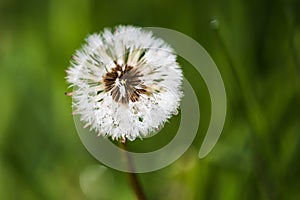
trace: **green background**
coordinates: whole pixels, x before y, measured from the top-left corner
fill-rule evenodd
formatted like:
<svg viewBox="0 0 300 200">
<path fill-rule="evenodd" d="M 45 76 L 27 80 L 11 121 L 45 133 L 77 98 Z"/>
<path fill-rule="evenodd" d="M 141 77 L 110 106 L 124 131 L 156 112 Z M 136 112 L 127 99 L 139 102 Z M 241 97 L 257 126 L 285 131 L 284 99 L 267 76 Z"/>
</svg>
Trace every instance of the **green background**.
<svg viewBox="0 0 300 200">
<path fill-rule="evenodd" d="M 191 82 L 199 98 L 201 113 L 200 127 L 196 140 L 183 157 L 171 165 L 159 171 L 139 175 L 147 196 L 151 199 L 286 199 L 300 199 L 300 193 L 300 13 L 300 1 L 284 0 L 227 0 L 188 0 L 184 1 L 158 0 L 147 1 L 131 0 L 90 1 L 84 0 L 0 0 L 0 199 L 74 199 L 134 199 L 126 174 L 104 167 L 88 153 L 78 137 L 71 113 L 71 99 L 63 94 L 68 90 L 65 80 L 65 70 L 69 65 L 70 57 L 82 43 L 87 34 L 101 31 L 105 27 L 112 27 L 118 24 L 163 27 L 173 29 L 188 35 L 198 41 L 208 52 L 216 63 L 222 75 L 227 92 L 228 104 L 226 123 L 220 139 L 214 149 L 206 158 L 199 160 L 197 154 L 209 123 L 210 115 L 210 101 L 207 89 L 200 75 L 185 61 L 179 58 L 185 75 Z M 170 120 L 160 134 L 144 141 L 136 141 L 129 145 L 131 150 L 144 151 L 162 146 L 172 139 L 172 134 L 177 129 L 180 115 Z M 213 19 L 218 19 L 219 26 L 209 23 Z"/>
</svg>

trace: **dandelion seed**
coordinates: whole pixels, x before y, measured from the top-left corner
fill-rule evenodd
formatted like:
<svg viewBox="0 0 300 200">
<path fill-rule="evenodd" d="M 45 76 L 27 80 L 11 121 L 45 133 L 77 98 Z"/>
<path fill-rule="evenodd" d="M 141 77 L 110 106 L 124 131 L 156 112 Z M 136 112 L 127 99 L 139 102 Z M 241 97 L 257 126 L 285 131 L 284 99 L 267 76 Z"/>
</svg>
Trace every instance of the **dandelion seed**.
<svg viewBox="0 0 300 200">
<path fill-rule="evenodd" d="M 88 36 L 86 40 L 86 44 L 72 56 L 71 66 L 67 69 L 67 80 L 73 88 L 72 99 L 73 97 L 73 107 L 84 123 L 89 125 L 90 130 L 96 131 L 99 135 L 111 137 L 112 139 L 124 141 L 127 139 L 132 140 L 137 138 L 142 138 L 159 129 L 172 115 L 176 113 L 179 106 L 182 95 L 181 87 L 182 79 L 182 72 L 176 60 L 176 56 L 173 49 L 162 40 L 153 36 L 151 32 L 145 31 L 141 28 L 130 26 L 118 26 L 113 31 L 106 29 L 101 33 Z"/>
<path fill-rule="evenodd" d="M 68 96 L 72 96 L 74 94 L 71 92 L 65 92 L 65 95 Z"/>
</svg>

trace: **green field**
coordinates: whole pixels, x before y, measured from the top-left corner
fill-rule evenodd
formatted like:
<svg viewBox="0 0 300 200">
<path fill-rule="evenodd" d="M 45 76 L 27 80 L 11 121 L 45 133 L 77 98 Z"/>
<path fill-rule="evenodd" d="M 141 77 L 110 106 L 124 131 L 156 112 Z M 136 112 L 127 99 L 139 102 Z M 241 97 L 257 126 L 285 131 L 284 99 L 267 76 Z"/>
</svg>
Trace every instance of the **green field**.
<svg viewBox="0 0 300 200">
<path fill-rule="evenodd" d="M 231 200 L 240 199 L 293 200 L 300 199 L 300 17 L 300 0 L 265 0 L 261 1 L 235 0 L 224 1 L 192 0 L 181 1 L 161 0 L 144 1 L 132 0 L 125 1 L 117 0 L 106 1 L 78 0 L 0 0 L 0 200 L 58 200 L 62 199 L 83 200 L 115 199 L 119 200 L 136 199 L 127 178 L 127 174 L 105 167 L 89 154 L 79 139 L 72 117 L 71 99 L 63 94 L 69 90 L 65 78 L 65 71 L 69 65 L 71 56 L 83 43 L 85 37 L 89 34 L 102 31 L 106 27 L 113 27 L 120 24 L 147 27 L 164 27 L 181 32 L 193 38 L 205 48 L 217 65 L 223 78 L 227 94 L 227 116 L 222 135 L 211 153 L 203 159 L 196 157 L 209 124 L 211 110 L 208 90 L 203 80 L 186 60 L 178 58 L 186 78 L 190 81 L 197 95 L 201 112 L 201 119 L 197 136 L 193 144 L 181 158 L 166 168 L 153 172 L 138 175 L 141 181 L 148 199 L 178 200 L 209 199 Z M 138 152 L 160 148 L 171 140 L 179 125 L 180 114 L 170 120 L 160 134 L 148 139 L 135 141 L 129 144 L 130 150 Z M 216 19 L 218 24 L 210 23 Z"/>
</svg>

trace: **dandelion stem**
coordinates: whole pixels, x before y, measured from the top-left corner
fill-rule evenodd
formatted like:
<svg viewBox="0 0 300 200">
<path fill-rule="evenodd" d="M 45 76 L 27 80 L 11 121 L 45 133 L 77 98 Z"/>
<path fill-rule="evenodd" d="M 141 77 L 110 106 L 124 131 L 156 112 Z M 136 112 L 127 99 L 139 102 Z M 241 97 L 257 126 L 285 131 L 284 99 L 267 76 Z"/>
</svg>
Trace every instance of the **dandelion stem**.
<svg viewBox="0 0 300 200">
<path fill-rule="evenodd" d="M 130 172 L 128 172 L 128 175 L 129 181 L 133 190 L 134 190 L 136 196 L 138 200 L 145 200 L 147 199 L 141 184 L 138 178 L 136 173 L 134 173 L 135 170 L 133 162 L 131 157 L 127 150 L 126 142 L 119 142 L 119 146 L 122 147 L 125 151 L 125 153 L 123 154 L 126 160 L 127 165 Z"/>
<path fill-rule="evenodd" d="M 237 84 L 238 90 L 240 91 L 244 109 L 246 116 L 257 135 L 257 139 L 261 139 L 264 131 L 265 132 L 269 130 L 264 127 L 268 125 L 266 125 L 266 121 L 261 121 L 258 122 L 253 114 L 253 110 L 259 113 L 259 116 L 263 117 L 262 109 L 260 107 L 255 97 L 251 92 L 251 87 L 249 87 L 247 77 L 241 75 L 231 56 L 224 40 L 222 37 L 218 26 L 213 26 L 213 29 L 222 51 L 223 51 L 229 65 L 230 69 Z M 277 195 L 275 192 L 274 185 L 270 180 L 269 174 L 265 173 L 264 169 L 266 157 L 269 155 L 262 156 L 258 150 L 259 148 L 255 142 L 254 145 L 254 153 L 255 165 L 257 176 L 261 178 L 262 187 L 266 193 L 268 199 L 276 199 Z M 263 118 L 259 119 L 263 120 Z"/>
</svg>

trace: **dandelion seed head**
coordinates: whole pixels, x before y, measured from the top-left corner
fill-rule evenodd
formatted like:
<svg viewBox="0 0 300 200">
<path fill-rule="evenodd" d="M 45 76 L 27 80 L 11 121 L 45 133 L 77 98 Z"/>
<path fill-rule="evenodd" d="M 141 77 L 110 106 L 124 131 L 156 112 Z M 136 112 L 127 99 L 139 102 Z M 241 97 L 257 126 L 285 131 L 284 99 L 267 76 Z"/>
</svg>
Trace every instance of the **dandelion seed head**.
<svg viewBox="0 0 300 200">
<path fill-rule="evenodd" d="M 86 42 L 72 57 L 71 65 L 67 71 L 67 81 L 73 89 L 72 97 L 74 113 L 80 115 L 80 120 L 84 122 L 89 129 L 96 131 L 98 135 L 111 137 L 113 139 L 118 140 L 142 138 L 160 129 L 164 124 L 172 115 L 177 113 L 182 95 L 181 85 L 182 81 L 182 72 L 176 60 L 176 56 L 173 49 L 161 39 L 154 37 L 151 32 L 145 31 L 141 28 L 130 26 L 118 26 L 113 29 L 105 29 L 101 34 L 93 34 L 87 37 Z"/>
</svg>

